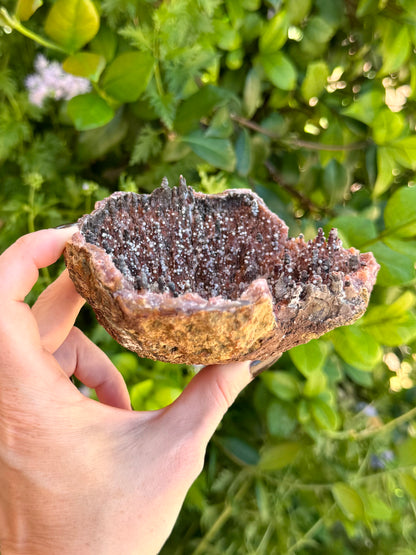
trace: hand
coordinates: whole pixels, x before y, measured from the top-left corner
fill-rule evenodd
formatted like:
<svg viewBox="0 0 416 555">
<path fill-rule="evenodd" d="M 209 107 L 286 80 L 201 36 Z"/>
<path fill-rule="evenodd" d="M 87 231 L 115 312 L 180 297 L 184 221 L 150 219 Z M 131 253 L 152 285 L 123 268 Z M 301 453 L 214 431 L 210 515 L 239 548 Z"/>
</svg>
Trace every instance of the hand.
<svg viewBox="0 0 416 555">
<path fill-rule="evenodd" d="M 73 325 L 84 300 L 76 293 L 66 271 L 44 291 L 31 310 L 23 301 L 37 280 L 39 268 L 46 267 L 58 259 L 74 229 L 40 231 L 22 237 L 0 257 L 0 546 L 2 554 L 93 554 L 152 555 L 160 550 L 171 531 L 188 489 L 202 469 L 206 446 L 222 417 L 237 395 L 252 379 L 247 362 L 206 367 L 193 379 L 178 400 L 168 407 L 153 412 L 132 412 L 125 382 L 109 359 Z M 84 397 L 68 378 L 73 374 L 89 387 L 95 388 L 101 403 Z"/>
</svg>

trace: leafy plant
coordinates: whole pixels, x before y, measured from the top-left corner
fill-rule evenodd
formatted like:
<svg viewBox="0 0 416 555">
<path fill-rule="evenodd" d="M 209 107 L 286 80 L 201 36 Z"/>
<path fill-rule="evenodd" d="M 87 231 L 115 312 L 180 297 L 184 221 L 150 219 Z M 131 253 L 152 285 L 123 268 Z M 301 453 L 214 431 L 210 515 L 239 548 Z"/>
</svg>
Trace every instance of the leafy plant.
<svg viewBox="0 0 416 555">
<path fill-rule="evenodd" d="M 166 176 L 175 184 L 182 173 L 195 188 L 211 193 L 234 187 L 251 187 L 289 224 L 291 236 L 302 232 L 308 240 L 319 228 L 337 227 L 345 245 L 374 253 L 381 267 L 368 312 L 354 326 L 342 328 L 285 354 L 272 369 L 253 382 L 230 410 L 209 447 L 204 471 L 191 489 L 174 532 L 162 554 L 390 553 L 400 555 L 414 553 L 416 496 L 416 296 L 415 292 L 416 230 L 416 136 L 415 132 L 416 70 L 412 57 L 416 44 L 416 8 L 412 0 L 180 0 L 81 0 L 11 0 L 0 3 L 0 245 L 2 249 L 24 232 L 74 221 L 115 189 L 149 192 Z M 193 369 L 140 360 L 120 349 L 85 310 L 79 323 L 112 358 L 125 377 L 135 409 L 154 409 L 173 401 L 190 379 Z M 44 91 L 35 88 L 40 56 L 66 73 L 64 95 L 54 79 Z M 43 273 L 37 291 L 50 281 L 60 268 Z M 73 78 L 87 87 L 81 94 L 75 90 Z"/>
</svg>

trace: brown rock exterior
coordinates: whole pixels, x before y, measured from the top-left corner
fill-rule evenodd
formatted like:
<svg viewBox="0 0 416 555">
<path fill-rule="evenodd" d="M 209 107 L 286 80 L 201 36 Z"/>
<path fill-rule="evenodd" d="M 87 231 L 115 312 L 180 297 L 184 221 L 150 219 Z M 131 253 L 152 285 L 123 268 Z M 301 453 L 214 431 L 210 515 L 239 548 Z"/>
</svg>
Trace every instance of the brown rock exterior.
<svg viewBox="0 0 416 555">
<path fill-rule="evenodd" d="M 306 243 L 301 236 L 289 239 L 287 226 L 277 215 L 273 214 L 256 194 L 249 190 L 237 189 L 214 195 L 195 192 L 181 178 L 179 187 L 169 188 L 166 180 L 150 195 L 118 192 L 97 203 L 94 211 L 78 220 L 79 230 L 66 245 L 65 261 L 77 290 L 93 308 L 99 321 L 118 342 L 140 356 L 168 362 L 192 364 L 206 364 L 277 358 L 284 351 L 317 337 L 338 326 L 352 323 L 365 312 L 379 267 L 371 253 L 360 254 L 355 248 L 343 249 L 334 229 L 326 240 L 321 229 L 316 238 Z"/>
</svg>

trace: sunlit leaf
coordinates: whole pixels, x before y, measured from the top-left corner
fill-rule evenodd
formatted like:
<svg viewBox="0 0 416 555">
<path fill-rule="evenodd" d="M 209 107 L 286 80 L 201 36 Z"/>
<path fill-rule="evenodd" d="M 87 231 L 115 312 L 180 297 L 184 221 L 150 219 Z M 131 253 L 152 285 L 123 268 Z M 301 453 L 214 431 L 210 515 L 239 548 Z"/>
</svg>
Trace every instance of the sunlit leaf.
<svg viewBox="0 0 416 555">
<path fill-rule="evenodd" d="M 416 187 L 402 187 L 393 193 L 386 206 L 384 213 L 384 217 L 386 228 L 397 237 L 411 237 L 416 235 Z"/>
<path fill-rule="evenodd" d="M 304 386 L 303 392 L 304 396 L 311 398 L 315 397 L 319 395 L 324 391 L 327 385 L 327 380 L 326 376 L 322 370 L 317 369 L 313 371 L 309 374 L 306 382 Z"/>
<path fill-rule="evenodd" d="M 266 74 L 271 83 L 280 89 L 289 91 L 294 89 L 296 85 L 297 72 L 295 67 L 291 60 L 286 55 L 281 52 L 276 52 L 262 55 L 260 60 Z"/>
<path fill-rule="evenodd" d="M 337 504 L 347 518 L 354 521 L 359 520 L 365 520 L 365 515 L 364 504 L 358 492 L 350 486 L 344 483 L 339 482 L 332 486 L 332 493 Z"/>
<path fill-rule="evenodd" d="M 400 481 L 405 492 L 416 501 L 416 478 L 409 473 L 403 472 L 401 473 L 400 474 Z"/>
<path fill-rule="evenodd" d="M 398 462 L 401 466 L 407 466 L 416 465 L 416 438 L 410 437 L 400 443 L 396 446 L 397 450 L 397 454 Z"/>
<path fill-rule="evenodd" d="M 101 56 L 97 54 L 89 52 L 79 52 L 66 58 L 62 64 L 63 69 L 67 72 L 80 77 L 88 78 L 94 81 L 98 80 L 105 66 L 105 59 Z"/>
<path fill-rule="evenodd" d="M 331 332 L 330 337 L 334 345 L 336 351 L 345 362 L 361 370 L 368 371 L 372 371 L 375 366 L 381 361 L 382 355 L 382 350 L 379 344 L 373 337 L 358 326 L 345 326 Z"/>
<path fill-rule="evenodd" d="M 414 261 L 413 257 L 395 251 L 383 243 L 379 241 L 371 245 L 371 249 L 381 267 L 377 277 L 377 284 L 385 286 L 400 285 L 408 283 L 415 277 Z"/>
<path fill-rule="evenodd" d="M 289 351 L 290 357 L 300 372 L 306 377 L 316 370 L 322 369 L 328 354 L 328 346 L 324 341 L 312 340 L 307 343 L 293 348 Z"/>
<path fill-rule="evenodd" d="M 261 374 L 261 379 L 271 393 L 280 399 L 289 401 L 293 400 L 299 396 L 299 383 L 295 376 L 288 372 L 279 370 L 275 372 L 269 372 Z"/>
<path fill-rule="evenodd" d="M 310 409 L 314 420 L 316 424 L 320 429 L 329 430 L 336 430 L 339 425 L 339 420 L 337 412 L 335 411 L 333 407 L 321 399 L 315 397 L 310 404 Z"/>
<path fill-rule="evenodd" d="M 304 99 L 307 103 L 312 97 L 319 97 L 327 84 L 327 79 L 329 75 L 329 69 L 325 61 L 317 61 L 309 64 L 307 68 L 306 74 L 301 87 L 301 92 Z"/>
<path fill-rule="evenodd" d="M 34 14 L 37 9 L 43 5 L 43 0 L 18 0 L 15 12 L 16 17 L 22 21 L 26 21 Z"/>
<path fill-rule="evenodd" d="M 98 31 L 100 23 L 100 19 L 96 8 L 92 0 L 57 0 L 52 6 L 46 19 L 45 24 L 45 31 L 51 38 L 68 51 L 73 52 L 79 49 L 91 40 L 95 36 Z"/>
<path fill-rule="evenodd" d="M 287 40 L 288 36 L 289 19 L 285 10 L 279 10 L 267 23 L 262 32 L 259 43 L 259 49 L 262 54 L 270 54 L 278 52 Z"/>
</svg>

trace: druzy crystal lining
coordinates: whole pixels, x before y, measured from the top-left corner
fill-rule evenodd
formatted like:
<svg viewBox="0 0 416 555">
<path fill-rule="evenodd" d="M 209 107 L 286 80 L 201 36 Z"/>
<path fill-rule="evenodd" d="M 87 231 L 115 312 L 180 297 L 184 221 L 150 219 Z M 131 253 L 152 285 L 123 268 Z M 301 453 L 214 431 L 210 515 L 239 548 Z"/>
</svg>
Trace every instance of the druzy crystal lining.
<svg viewBox="0 0 416 555">
<path fill-rule="evenodd" d="M 301 295 L 306 283 L 332 285 L 341 279 L 343 288 L 349 286 L 348 274 L 366 265 L 365 256 L 361 261 L 357 253 L 344 250 L 334 229 L 326 241 L 321 228 L 316 238 L 305 244 L 302 235 L 295 239 L 288 239 L 288 227 L 274 214 L 264 208 L 264 203 L 250 191 L 243 190 L 213 197 L 196 195 L 182 178 L 180 186 L 170 189 L 166 181 L 151 195 L 138 195 L 134 193 L 115 193 L 81 225 L 81 231 L 87 242 L 103 248 L 112 259 L 115 265 L 136 289 L 169 294 L 175 297 L 190 292 L 196 293 L 205 299 L 220 296 L 225 299 L 236 300 L 254 279 L 265 278 L 276 303 L 283 303 Z"/>
</svg>

